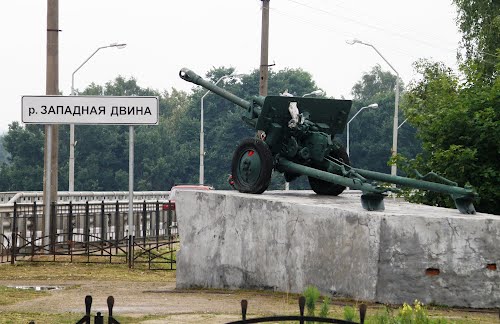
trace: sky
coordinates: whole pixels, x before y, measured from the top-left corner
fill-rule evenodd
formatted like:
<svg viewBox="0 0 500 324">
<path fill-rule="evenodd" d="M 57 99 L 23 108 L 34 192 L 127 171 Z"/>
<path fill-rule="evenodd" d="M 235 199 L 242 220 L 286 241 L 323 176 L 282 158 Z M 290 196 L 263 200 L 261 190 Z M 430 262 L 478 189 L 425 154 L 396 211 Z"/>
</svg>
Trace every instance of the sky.
<svg viewBox="0 0 500 324">
<path fill-rule="evenodd" d="M 179 1 L 157 0 L 59 0 L 59 81 L 59 89 L 63 95 L 70 95 L 72 74 L 97 48 L 114 43 L 127 43 L 124 49 L 108 48 L 101 49 L 75 74 L 74 83 L 76 89 L 83 90 L 92 82 L 102 85 L 120 75 L 127 78 L 134 77 L 142 88 L 148 87 L 161 91 L 174 89 L 190 91 L 193 85 L 180 79 L 178 75 L 180 68 L 187 67 L 202 75 L 214 67 L 234 67 L 237 73 L 250 73 L 260 65 L 261 10 L 262 0 L 183 0 Z M 352 86 L 377 63 L 383 70 L 392 71 L 373 48 L 359 44 L 349 45 L 346 40 L 355 38 L 373 45 L 397 71 L 405 84 L 416 78 L 412 63 L 422 58 L 443 62 L 456 69 L 456 53 L 461 37 L 455 24 L 456 10 L 450 0 L 378 0 L 270 0 L 269 63 L 275 63 L 272 69 L 301 68 L 311 73 L 316 85 L 332 97 L 350 99 Z M 26 95 L 45 95 L 47 0 L 18 0 L 0 2 L 0 93 L 2 100 L 0 124 L 0 134 L 6 132 L 10 123 L 21 120 L 21 96 Z"/>
</svg>

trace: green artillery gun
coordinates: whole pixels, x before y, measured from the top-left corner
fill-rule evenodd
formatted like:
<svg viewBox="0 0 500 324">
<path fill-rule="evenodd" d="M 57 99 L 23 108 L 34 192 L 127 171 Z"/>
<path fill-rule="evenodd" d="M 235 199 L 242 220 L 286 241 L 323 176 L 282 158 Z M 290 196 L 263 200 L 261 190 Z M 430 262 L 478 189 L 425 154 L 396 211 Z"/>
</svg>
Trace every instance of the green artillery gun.
<svg viewBox="0 0 500 324">
<path fill-rule="evenodd" d="M 363 208 L 370 210 L 384 210 L 383 199 L 389 191 L 398 191 L 396 187 L 382 186 L 378 182 L 450 194 L 460 212 L 466 214 L 475 214 L 473 202 L 477 195 L 472 188 L 461 188 L 455 183 L 432 172 L 424 176 L 420 180 L 397 176 L 351 167 L 345 148 L 333 136 L 342 133 L 346 125 L 352 102 L 347 100 L 278 96 L 254 97 L 249 101 L 242 99 L 206 80 L 187 68 L 182 68 L 179 73 L 180 77 L 186 81 L 199 85 L 244 108 L 247 112 L 241 119 L 257 130 L 257 137 L 243 140 L 234 152 L 231 169 L 235 188 L 240 192 L 259 194 L 264 192 L 269 186 L 273 169 L 283 173 L 286 181 L 290 182 L 302 175 L 307 176 L 311 187 L 314 192 L 321 195 L 340 195 L 347 187 L 362 191 L 361 200 Z"/>
</svg>

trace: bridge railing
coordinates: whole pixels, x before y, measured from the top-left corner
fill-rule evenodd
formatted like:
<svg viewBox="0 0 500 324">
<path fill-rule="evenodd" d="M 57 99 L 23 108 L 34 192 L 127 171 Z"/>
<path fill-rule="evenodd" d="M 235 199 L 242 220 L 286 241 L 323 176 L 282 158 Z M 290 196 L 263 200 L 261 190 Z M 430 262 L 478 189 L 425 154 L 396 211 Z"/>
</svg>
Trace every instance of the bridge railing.
<svg viewBox="0 0 500 324">
<path fill-rule="evenodd" d="M 103 249 L 109 249 L 114 248 L 117 255 L 127 244 L 130 231 L 135 242 L 145 245 L 164 242 L 171 242 L 177 238 L 177 232 L 175 216 L 171 210 L 165 210 L 161 207 L 169 201 L 152 200 L 134 201 L 133 206 L 133 227 L 129 230 L 128 221 L 128 201 L 113 201 L 89 202 L 63 202 L 53 203 L 50 209 L 50 217 L 45 219 L 43 204 L 35 202 L 31 203 L 13 203 L 12 212 L 0 212 L 0 262 L 15 262 L 16 258 L 38 255 L 71 255 L 82 253 L 87 255 L 96 254 L 104 254 Z M 51 222 L 47 227 L 46 221 Z M 49 227 L 49 232 L 44 231 Z"/>
<path fill-rule="evenodd" d="M 128 200 L 129 195 L 129 191 L 105 191 L 101 192 L 95 191 L 79 191 L 71 192 L 59 191 L 57 197 L 59 201 L 105 201 Z M 43 202 L 43 192 L 39 191 L 27 191 L 23 192 L 0 192 L 0 208 L 12 205 L 14 202 L 21 203 Z M 168 191 L 134 191 L 134 200 L 167 200 L 170 192 Z"/>
</svg>

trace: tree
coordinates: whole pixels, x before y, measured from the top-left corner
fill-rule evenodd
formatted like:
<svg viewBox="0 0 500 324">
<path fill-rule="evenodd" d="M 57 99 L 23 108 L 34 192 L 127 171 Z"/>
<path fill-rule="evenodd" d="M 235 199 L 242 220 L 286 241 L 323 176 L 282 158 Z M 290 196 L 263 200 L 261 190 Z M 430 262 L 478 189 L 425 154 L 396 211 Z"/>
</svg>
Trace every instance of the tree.
<svg viewBox="0 0 500 324">
<path fill-rule="evenodd" d="M 200 100 L 207 90 L 197 86 L 191 94 L 176 90 L 160 92 L 139 86 L 135 79 L 126 79 L 119 77 L 103 86 L 90 84 L 81 94 L 88 95 L 156 95 L 160 100 L 160 120 L 157 126 L 135 126 L 135 146 L 134 181 L 136 190 L 169 190 L 174 184 L 185 183 L 197 183 L 199 175 L 199 152 Z M 75 153 L 75 190 L 93 190 L 97 191 L 126 190 L 128 182 L 128 126 L 78 125 L 75 131 L 76 148 Z M 214 185 L 217 189 L 230 189 L 227 179 L 230 172 L 232 155 L 239 142 L 245 138 L 255 136 L 255 131 L 241 120 L 245 110 L 214 94 L 209 94 L 205 99 L 205 173 L 206 183 Z M 43 132 L 41 127 L 33 126 L 22 127 L 14 123 L 5 137 L 6 148 L 12 157 L 10 165 L 4 165 L 0 171 L 0 190 L 9 190 L 15 188 L 19 190 L 41 190 L 43 170 Z M 287 69 L 277 72 L 271 71 L 269 83 L 269 95 L 277 95 L 285 90 L 300 95 L 317 89 L 310 74 L 300 69 Z M 243 76 L 240 80 L 231 79 L 219 85 L 241 97 L 249 100 L 258 93 L 259 83 L 259 73 L 256 69 L 251 74 Z M 69 127 L 64 125 L 60 128 L 59 155 L 59 189 L 64 190 L 68 185 Z M 210 70 L 206 77 L 214 82 L 222 76 L 232 73 L 235 69 L 223 67 Z M 272 188 L 283 188 L 284 180 L 282 176 L 273 176 Z M 34 183 L 13 186 L 17 177 L 23 176 Z M 31 171 L 32 166 L 39 168 Z"/>
<path fill-rule="evenodd" d="M 43 146 L 44 140 L 43 127 L 38 125 L 28 125 L 24 127 L 17 122 L 13 122 L 9 127 L 8 132 L 4 135 L 3 139 L 5 150 L 10 153 L 7 162 L 3 162 L 0 167 L 0 191 L 27 190 L 42 190 L 43 186 L 43 163 L 44 159 Z"/>
<path fill-rule="evenodd" d="M 458 16 L 457 21 L 460 30 L 463 34 L 461 45 L 465 50 L 465 62 L 477 65 L 477 69 L 481 76 L 487 80 L 493 81 L 498 71 L 497 65 L 500 59 L 500 2 L 496 0 L 452 0 L 457 7 Z"/>
<path fill-rule="evenodd" d="M 408 168 L 414 168 L 424 171 L 435 171 L 463 186 L 469 184 L 479 192 L 480 200 L 476 206 L 479 211 L 500 214 L 500 166 L 500 109 L 500 77 L 498 73 L 493 83 L 482 79 L 482 69 L 473 64 L 467 70 L 462 68 L 463 76 L 458 75 L 441 63 L 418 61 L 415 66 L 417 71 L 422 75 L 422 79 L 411 84 L 404 101 L 404 108 L 411 121 L 418 129 L 418 135 L 423 143 L 423 153 L 419 154 L 415 160 L 409 162 Z M 412 195 L 412 200 L 440 206 L 452 206 L 451 198 L 428 192 Z M 462 76 L 466 81 L 461 81 Z"/>
<path fill-rule="evenodd" d="M 242 121 L 241 117 L 245 114 L 245 110 L 216 95 L 210 94 L 205 99 L 205 140 L 206 148 L 205 165 L 206 181 L 216 187 L 229 189 L 227 178 L 231 171 L 231 162 L 234 150 L 243 139 L 255 136 L 255 130 Z M 300 96 L 311 91 L 318 89 L 309 73 L 299 69 L 286 69 L 275 72 L 271 70 L 269 74 L 268 95 L 278 95 L 286 90 L 290 93 Z M 222 86 L 227 90 L 244 99 L 249 100 L 258 94 L 259 86 L 259 70 L 254 70 L 251 74 L 243 76 L 240 80 L 229 80 Z M 209 71 L 206 76 L 214 82 L 221 76 L 231 73 L 232 69 L 222 68 Z M 284 189 L 284 177 L 275 171 L 270 187 L 272 189 Z M 206 89 L 201 89 L 193 95 L 193 102 L 198 116 L 201 95 L 205 93 Z M 304 181 L 297 181 L 292 183 L 292 188 L 304 188 Z"/>
<path fill-rule="evenodd" d="M 0 135 L 0 163 L 2 163 L 7 162 L 8 154 L 5 149 L 4 147 L 3 140 L 3 135 Z"/>
<path fill-rule="evenodd" d="M 500 2 L 491 0 L 454 0 L 458 13 L 457 23 L 463 35 L 461 44 L 465 52 L 459 72 L 455 73 L 441 63 L 422 60 L 415 63 L 415 68 L 422 78 L 410 84 L 402 106 L 414 126 L 418 127 L 418 135 L 423 143 L 423 152 L 414 160 L 408 162 L 407 168 L 417 168 L 423 171 L 436 171 L 462 185 L 470 184 L 476 189 L 480 197 L 476 206 L 479 211 L 500 214 L 499 198 L 500 180 L 500 143 L 500 77 L 499 72 L 500 63 Z M 413 192 L 411 196 L 412 200 L 435 205 L 448 206 L 452 205 L 451 198 L 431 193 L 419 193 Z"/>
<path fill-rule="evenodd" d="M 396 76 L 389 72 L 384 72 L 378 64 L 369 72 L 364 74 L 359 82 L 353 86 L 352 91 L 354 101 L 348 121 L 362 107 L 375 103 L 379 104 L 379 109 L 367 109 L 350 122 L 350 158 L 352 166 L 390 174 L 389 160 L 391 156 L 395 94 Z M 420 143 L 415 137 L 415 129 L 406 123 L 399 130 L 398 152 L 407 157 L 414 157 L 420 150 Z M 399 117 L 400 122 L 404 121 L 404 115 L 400 110 Z M 343 144 L 347 140 L 345 135 L 339 138 Z"/>
</svg>

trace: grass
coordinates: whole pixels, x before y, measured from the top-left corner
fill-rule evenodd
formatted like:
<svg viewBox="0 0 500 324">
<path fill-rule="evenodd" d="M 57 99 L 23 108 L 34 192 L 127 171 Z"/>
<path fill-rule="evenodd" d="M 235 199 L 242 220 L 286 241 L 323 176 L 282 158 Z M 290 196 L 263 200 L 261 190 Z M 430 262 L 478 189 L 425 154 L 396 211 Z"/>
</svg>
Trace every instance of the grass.
<svg viewBox="0 0 500 324">
<path fill-rule="evenodd" d="M 51 262 L 19 262 L 14 265 L 4 265 L 0 266 L 0 278 L 11 280 L 46 280 L 69 281 L 89 280 L 108 281 L 118 280 L 122 281 L 151 282 L 156 281 L 171 282 L 175 281 L 175 271 L 152 271 L 138 268 L 130 269 L 124 264 L 87 263 Z"/>
<path fill-rule="evenodd" d="M 148 282 L 176 282 L 175 271 L 151 271 L 143 269 L 129 269 L 126 264 L 93 264 L 62 262 L 20 262 L 15 265 L 0 265 L 0 279 L 12 281 L 25 281 L 32 280 L 70 283 L 77 287 L 79 281 L 93 280 L 91 281 Z M 0 323 L 28 323 L 33 319 L 37 323 L 53 324 L 58 323 L 75 323 L 82 317 L 84 313 L 64 313 L 60 314 L 2 311 L 2 306 L 13 305 L 20 302 L 44 297 L 51 293 L 42 291 L 22 290 L 0 286 Z M 234 295 L 235 305 L 228 305 L 228 310 L 239 304 L 240 299 L 249 299 L 250 309 L 254 309 L 252 301 L 259 298 L 272 298 L 277 304 L 273 314 L 290 315 L 290 305 L 297 305 L 298 295 L 269 291 L 259 291 L 243 290 L 233 291 L 223 290 L 193 289 L 188 292 L 195 294 L 201 300 L 214 298 L 218 293 Z M 458 324 L 473 323 L 499 323 L 498 311 L 491 310 L 487 312 L 461 310 L 447 307 L 425 306 L 430 320 L 436 324 L 438 319 L 442 319 L 441 323 L 454 323 Z M 383 320 L 397 315 L 400 307 L 389 307 L 387 312 L 385 305 L 369 304 L 367 323 L 395 323 Z M 336 298 L 329 303 L 328 316 L 339 319 L 344 319 L 346 306 L 354 308 L 355 315 L 354 320 L 359 320 L 358 304 L 354 301 Z M 216 316 L 221 314 L 204 312 L 181 315 L 161 315 L 155 314 L 136 317 L 116 316 L 121 323 L 136 323 L 148 320 L 157 319 L 165 320 L 172 316 L 186 316 Z M 316 307 L 320 309 L 322 298 L 318 298 Z M 293 314 L 298 314 L 298 306 L 293 308 Z M 347 316 L 352 317 L 352 312 L 349 308 Z M 248 318 L 259 317 L 254 314 Z M 271 314 L 261 314 L 265 316 Z"/>
<path fill-rule="evenodd" d="M 37 298 L 43 296 L 47 295 L 48 293 L 44 291 L 38 291 L 23 289 L 19 289 L 2 286 L 0 286 L 0 306 L 9 305 L 14 304 L 20 301 L 28 300 Z"/>
<path fill-rule="evenodd" d="M 33 320 L 35 323 L 52 324 L 74 324 L 82 318 L 83 314 L 69 313 L 58 314 L 44 313 L 28 313 L 6 312 L 0 311 L 0 324 L 9 324 L 28 323 Z M 114 316 L 117 321 L 123 324 L 136 323 L 149 320 L 166 318 L 164 315 L 148 315 L 146 316 L 133 317 L 125 316 Z M 107 322 L 107 316 L 105 316 L 105 322 Z M 92 319 L 92 324 L 95 319 Z"/>
</svg>

